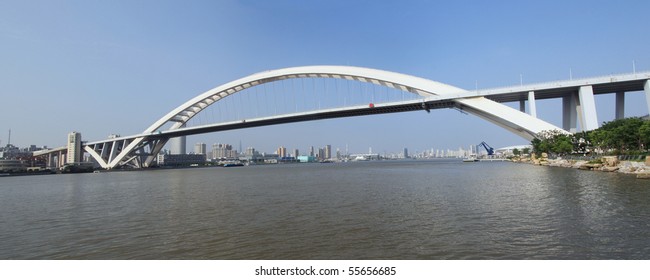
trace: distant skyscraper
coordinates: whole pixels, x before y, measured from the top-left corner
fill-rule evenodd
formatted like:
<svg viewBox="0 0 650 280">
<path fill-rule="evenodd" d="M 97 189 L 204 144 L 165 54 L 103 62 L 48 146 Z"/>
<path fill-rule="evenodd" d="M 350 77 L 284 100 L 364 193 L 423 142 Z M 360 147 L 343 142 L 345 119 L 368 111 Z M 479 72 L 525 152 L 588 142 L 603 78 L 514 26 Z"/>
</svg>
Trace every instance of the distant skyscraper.
<svg viewBox="0 0 650 280">
<path fill-rule="evenodd" d="M 406 148 L 404 148 L 403 153 L 404 158 L 409 158 L 408 149 Z"/>
<path fill-rule="evenodd" d="M 82 151 L 81 148 L 81 134 L 77 132 L 71 132 L 68 136 L 68 142 L 67 147 L 68 149 L 67 154 L 66 163 L 74 163 L 81 162 Z"/>
<path fill-rule="evenodd" d="M 331 145 L 326 145 L 324 151 L 325 152 L 324 159 L 329 159 L 333 158 L 331 156 L 332 153 L 331 149 Z"/>
<path fill-rule="evenodd" d="M 298 149 L 294 149 L 294 152 L 293 157 L 298 158 L 296 157 L 300 156 L 299 151 Z"/>
<path fill-rule="evenodd" d="M 206 144 L 204 143 L 197 143 L 196 145 L 195 143 L 194 152 L 196 154 L 201 154 L 205 155 L 206 153 Z"/>
<path fill-rule="evenodd" d="M 313 156 L 315 156 L 314 153 L 314 148 L 312 145 L 310 148 L 310 152 L 309 156 L 315 157 Z"/>
<path fill-rule="evenodd" d="M 212 158 L 215 159 L 228 158 L 232 158 L 237 157 L 237 151 L 232 149 L 232 145 L 228 144 L 227 144 L 216 143 L 212 145 Z"/>
<path fill-rule="evenodd" d="M 286 153 L 286 148 L 282 146 L 280 146 L 277 150 L 278 157 L 283 158 L 287 156 Z"/>
<path fill-rule="evenodd" d="M 253 147 L 248 147 L 246 150 L 246 156 L 254 156 L 256 151 L 255 150 Z"/>
</svg>

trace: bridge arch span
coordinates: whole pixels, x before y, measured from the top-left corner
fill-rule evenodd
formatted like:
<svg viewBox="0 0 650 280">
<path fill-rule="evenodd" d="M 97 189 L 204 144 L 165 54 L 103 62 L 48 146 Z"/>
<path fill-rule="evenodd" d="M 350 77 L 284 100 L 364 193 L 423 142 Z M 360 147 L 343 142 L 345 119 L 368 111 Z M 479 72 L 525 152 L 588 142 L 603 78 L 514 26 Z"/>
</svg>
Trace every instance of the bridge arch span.
<svg viewBox="0 0 650 280">
<path fill-rule="evenodd" d="M 179 128 L 193 117 L 206 108 L 224 98 L 249 88 L 267 83 L 281 80 L 303 78 L 329 78 L 351 80 L 370 83 L 400 90 L 425 97 L 434 96 L 441 96 L 465 92 L 465 90 L 449 85 L 409 75 L 393 72 L 368 68 L 347 66 L 304 66 L 270 70 L 250 75 L 227 83 L 207 91 L 189 100 L 185 103 L 174 109 L 151 125 L 142 133 L 153 133 L 169 122 L 173 123 L 171 129 Z"/>
<path fill-rule="evenodd" d="M 425 102 L 433 102 L 437 99 L 455 103 L 456 107 L 500 126 L 517 135 L 529 140 L 533 139 L 538 132 L 545 130 L 563 130 L 553 125 L 507 106 L 483 97 L 474 95 L 463 89 L 431 80 L 404 74 L 368 68 L 345 66 L 304 66 L 272 70 L 258 73 L 221 85 L 205 92 L 191 99 L 168 113 L 154 123 L 138 136 L 95 143 L 84 148 L 103 168 L 110 169 L 120 166 L 129 165 L 136 167 L 149 167 L 158 153 L 169 139 L 169 137 L 159 136 L 161 127 L 171 123 L 171 127 L 167 131 L 174 131 L 178 130 L 193 117 L 206 108 L 224 98 L 252 87 L 279 80 L 305 78 L 329 78 L 349 80 L 370 83 L 400 90 L 421 96 L 423 109 L 427 109 Z"/>
</svg>

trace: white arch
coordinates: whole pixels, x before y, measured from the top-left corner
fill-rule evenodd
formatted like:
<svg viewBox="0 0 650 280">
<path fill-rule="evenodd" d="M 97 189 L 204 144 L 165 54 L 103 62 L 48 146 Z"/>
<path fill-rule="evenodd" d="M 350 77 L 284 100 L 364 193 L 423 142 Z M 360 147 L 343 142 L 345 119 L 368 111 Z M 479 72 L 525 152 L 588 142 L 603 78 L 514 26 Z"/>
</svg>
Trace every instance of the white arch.
<svg viewBox="0 0 650 280">
<path fill-rule="evenodd" d="M 304 66 L 272 70 L 251 75 L 214 88 L 199 95 L 171 111 L 147 128 L 142 135 L 132 139 L 122 151 L 108 162 L 101 157 L 97 152 L 91 152 L 92 147 L 85 147 L 90 154 L 107 169 L 114 168 L 139 158 L 134 153 L 147 145 L 151 147 L 151 152 L 146 157 L 143 166 L 147 166 L 167 141 L 167 139 L 155 139 L 146 135 L 154 135 L 156 131 L 169 122 L 173 122 L 171 130 L 177 129 L 204 109 L 223 98 L 248 88 L 279 80 L 301 78 L 330 78 L 352 80 L 371 83 L 397 89 L 426 97 L 436 96 L 453 100 L 461 109 L 498 125 L 528 140 L 532 140 L 536 134 L 544 130 L 563 130 L 553 125 L 507 106 L 480 96 L 472 96 L 468 91 L 449 85 L 418 77 L 392 72 L 367 68 L 344 66 Z"/>
<path fill-rule="evenodd" d="M 287 79 L 302 78 L 330 78 L 352 80 L 371 83 L 401 90 L 422 96 L 458 94 L 466 91 L 462 89 L 441 83 L 409 75 L 368 68 L 345 66 L 303 66 L 266 71 L 255 74 L 230 82 L 207 91 L 190 100 L 173 110 L 146 129 L 144 133 L 153 133 L 168 122 L 176 122 L 170 129 L 176 129 L 204 109 L 223 98 L 248 88 L 270 82 Z"/>
<path fill-rule="evenodd" d="M 398 73 L 368 68 L 345 66 L 301 66 L 267 71 L 258 73 L 230 82 L 207 91 L 190 100 L 173 110 L 146 129 L 143 133 L 153 133 L 168 122 L 175 122 L 170 129 L 176 129 L 204 109 L 223 98 L 248 88 L 274 81 L 297 78 L 331 78 L 353 80 L 371 83 L 401 90 L 425 97 L 436 96 L 452 96 L 466 94 L 466 90 L 438 82 L 414 76 Z M 459 106 L 466 111 L 496 124 L 528 140 L 532 140 L 536 134 L 543 130 L 563 130 L 558 127 L 507 106 L 483 97 L 455 99 Z"/>
</svg>

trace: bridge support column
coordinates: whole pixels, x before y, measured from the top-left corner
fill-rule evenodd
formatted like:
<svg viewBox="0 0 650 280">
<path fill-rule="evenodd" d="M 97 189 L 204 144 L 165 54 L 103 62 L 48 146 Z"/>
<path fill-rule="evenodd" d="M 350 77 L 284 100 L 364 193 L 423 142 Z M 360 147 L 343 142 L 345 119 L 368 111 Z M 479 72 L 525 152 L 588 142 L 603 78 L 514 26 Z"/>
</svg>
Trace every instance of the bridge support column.
<svg viewBox="0 0 650 280">
<path fill-rule="evenodd" d="M 520 112 L 524 112 L 525 114 L 526 110 L 525 100 L 520 100 L 519 103 Z"/>
<path fill-rule="evenodd" d="M 647 108 L 650 115 L 650 80 L 646 80 L 644 87 L 645 95 L 647 104 Z"/>
<path fill-rule="evenodd" d="M 579 90 L 579 105 L 581 124 L 581 131 L 587 131 L 596 129 L 599 127 L 598 123 L 594 97 L 593 92 L 592 86 L 582 86 Z"/>
<path fill-rule="evenodd" d="M 528 94 L 529 113 L 531 116 L 537 118 L 536 109 L 535 95 L 534 91 L 530 91 Z"/>
<path fill-rule="evenodd" d="M 623 119 L 625 114 L 624 115 L 625 97 L 625 92 L 617 92 L 616 95 L 615 119 Z"/>
<path fill-rule="evenodd" d="M 58 152 L 57 163 L 56 168 L 58 169 L 64 165 L 66 161 L 65 156 L 65 154 L 61 151 Z"/>
<path fill-rule="evenodd" d="M 170 150 L 171 149 L 171 154 L 186 154 L 186 136 L 178 136 L 180 137 L 171 138 L 170 144 L 171 144 Z M 186 127 L 186 124 L 184 124 L 179 127 L 182 128 Z"/>
<path fill-rule="evenodd" d="M 53 161 L 53 157 L 52 153 L 50 153 L 47 155 L 47 159 L 46 168 L 52 169 L 54 164 Z"/>
<path fill-rule="evenodd" d="M 571 95 L 563 97 L 563 129 L 572 133 L 577 133 L 577 98 L 576 94 L 571 94 Z"/>
</svg>

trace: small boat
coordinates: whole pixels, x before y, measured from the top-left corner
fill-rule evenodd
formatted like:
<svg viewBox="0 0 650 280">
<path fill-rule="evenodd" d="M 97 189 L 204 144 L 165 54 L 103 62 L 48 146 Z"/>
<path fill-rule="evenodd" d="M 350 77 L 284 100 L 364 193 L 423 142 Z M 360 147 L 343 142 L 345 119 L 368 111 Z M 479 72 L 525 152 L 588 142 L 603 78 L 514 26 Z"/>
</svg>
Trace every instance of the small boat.
<svg viewBox="0 0 650 280">
<path fill-rule="evenodd" d="M 356 156 L 353 160 L 354 161 L 368 161 L 370 160 L 370 156 L 360 155 Z"/>
<path fill-rule="evenodd" d="M 477 156 L 472 155 L 471 156 L 464 158 L 463 157 L 463 162 L 476 162 L 480 161 L 475 157 Z"/>
<path fill-rule="evenodd" d="M 224 162 L 223 163 L 223 167 L 233 167 L 244 166 L 244 164 L 239 161 L 226 161 Z"/>
</svg>

